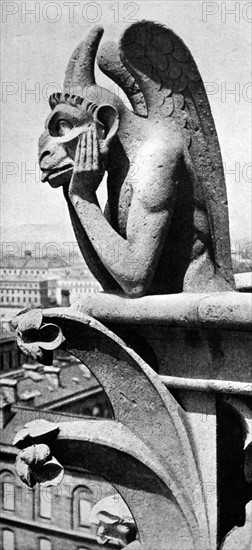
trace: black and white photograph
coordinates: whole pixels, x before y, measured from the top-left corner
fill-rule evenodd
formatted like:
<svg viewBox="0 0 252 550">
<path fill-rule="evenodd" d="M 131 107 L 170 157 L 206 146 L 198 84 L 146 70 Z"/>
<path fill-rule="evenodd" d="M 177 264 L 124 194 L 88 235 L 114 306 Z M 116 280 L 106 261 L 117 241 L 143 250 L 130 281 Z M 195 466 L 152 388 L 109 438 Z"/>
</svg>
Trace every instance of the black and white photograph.
<svg viewBox="0 0 252 550">
<path fill-rule="evenodd" d="M 252 2 L 227 0 L 101 0 L 95 1 L 1 0 L 1 222 L 0 245 L 0 550 L 252 550 L 252 200 L 251 123 L 252 83 L 251 42 Z"/>
</svg>

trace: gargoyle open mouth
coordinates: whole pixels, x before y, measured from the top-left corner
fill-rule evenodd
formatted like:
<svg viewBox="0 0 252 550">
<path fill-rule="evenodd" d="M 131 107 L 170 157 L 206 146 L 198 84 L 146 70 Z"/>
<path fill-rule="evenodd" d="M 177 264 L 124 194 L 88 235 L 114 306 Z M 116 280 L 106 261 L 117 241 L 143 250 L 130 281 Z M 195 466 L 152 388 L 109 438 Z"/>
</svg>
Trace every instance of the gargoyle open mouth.
<svg viewBox="0 0 252 550">
<path fill-rule="evenodd" d="M 43 170 L 42 171 L 41 181 L 43 182 L 48 181 L 51 186 L 54 187 L 58 187 L 65 184 L 65 183 L 69 183 L 73 166 L 73 165 L 69 163 L 69 164 L 63 166 L 55 169 Z"/>
</svg>

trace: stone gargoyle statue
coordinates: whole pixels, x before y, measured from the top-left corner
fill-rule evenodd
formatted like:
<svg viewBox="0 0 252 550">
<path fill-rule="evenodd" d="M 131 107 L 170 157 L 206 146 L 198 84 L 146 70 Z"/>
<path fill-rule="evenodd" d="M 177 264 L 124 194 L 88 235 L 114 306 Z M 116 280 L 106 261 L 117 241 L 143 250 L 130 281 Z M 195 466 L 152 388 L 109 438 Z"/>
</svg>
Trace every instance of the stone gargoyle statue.
<svg viewBox="0 0 252 550">
<path fill-rule="evenodd" d="M 233 288 L 226 189 L 220 149 L 213 119 L 204 86 L 196 64 L 190 52 L 181 39 L 171 30 L 155 22 L 139 21 L 125 30 L 119 43 L 108 42 L 99 48 L 97 59 L 99 68 L 124 91 L 131 105 L 132 110 L 112 91 L 95 84 L 94 65 L 103 29 L 96 26 L 72 54 L 66 72 L 63 92 L 51 94 L 49 101 L 52 110 L 39 141 L 39 158 L 43 181 L 48 181 L 52 187 L 62 187 L 80 250 L 91 271 L 107 292 L 122 292 L 131 297 L 153 294 L 229 290 Z M 107 204 L 103 213 L 95 194 L 105 174 L 107 178 Z"/>
</svg>

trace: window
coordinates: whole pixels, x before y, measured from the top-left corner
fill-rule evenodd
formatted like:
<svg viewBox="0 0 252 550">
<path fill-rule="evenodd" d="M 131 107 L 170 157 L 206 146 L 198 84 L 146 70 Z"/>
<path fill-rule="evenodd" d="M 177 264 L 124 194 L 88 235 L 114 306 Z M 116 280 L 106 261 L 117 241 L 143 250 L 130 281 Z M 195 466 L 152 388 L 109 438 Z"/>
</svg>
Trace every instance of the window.
<svg viewBox="0 0 252 550">
<path fill-rule="evenodd" d="M 49 539 L 44 538 L 40 538 L 39 541 L 39 549 L 42 550 L 51 550 L 52 547 L 51 542 Z"/>
<path fill-rule="evenodd" d="M 90 526 L 90 517 L 91 509 L 92 507 L 90 502 L 82 498 L 79 501 L 79 522 L 80 526 Z"/>
<path fill-rule="evenodd" d="M 14 532 L 8 529 L 3 529 L 3 550 L 15 550 L 15 545 Z"/>
<path fill-rule="evenodd" d="M 90 527 L 90 515 L 93 504 L 92 501 L 93 500 L 92 491 L 86 486 L 80 486 L 75 488 L 73 492 L 72 510 L 73 528 L 76 529 L 82 528 L 89 529 Z"/>
<path fill-rule="evenodd" d="M 51 489 L 52 488 L 48 487 L 39 486 L 39 490 L 40 492 L 39 496 L 40 504 L 40 516 L 47 519 L 51 519 L 52 515 L 52 498 Z"/>
<path fill-rule="evenodd" d="M 4 510 L 13 511 L 15 510 L 15 488 L 13 484 L 8 481 L 4 481 L 3 484 L 3 508 Z"/>
</svg>

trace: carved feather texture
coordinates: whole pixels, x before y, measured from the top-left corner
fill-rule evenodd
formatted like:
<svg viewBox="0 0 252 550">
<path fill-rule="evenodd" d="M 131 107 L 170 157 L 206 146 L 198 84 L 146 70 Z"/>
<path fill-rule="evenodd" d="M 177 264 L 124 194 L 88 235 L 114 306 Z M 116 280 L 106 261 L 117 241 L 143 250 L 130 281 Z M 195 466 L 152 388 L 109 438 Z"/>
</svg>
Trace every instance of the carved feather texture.
<svg viewBox="0 0 252 550">
<path fill-rule="evenodd" d="M 198 69 L 188 49 L 179 37 L 169 29 L 151 22 L 144 21 L 133 25 L 124 32 L 120 44 L 120 52 L 122 60 L 129 70 L 137 79 L 146 101 L 149 118 L 169 118 L 168 124 L 170 125 L 174 123 L 179 126 L 183 133 L 188 145 L 190 144 L 190 133 L 186 130 L 190 116 L 189 106 L 191 97 L 188 92 L 191 88 L 191 84 L 197 82 L 198 86 L 193 88 L 194 94 L 199 86 L 202 90 L 203 84 Z"/>
</svg>

